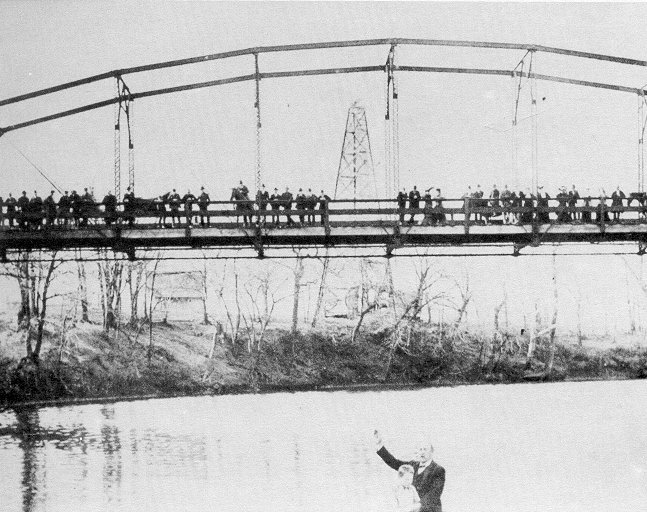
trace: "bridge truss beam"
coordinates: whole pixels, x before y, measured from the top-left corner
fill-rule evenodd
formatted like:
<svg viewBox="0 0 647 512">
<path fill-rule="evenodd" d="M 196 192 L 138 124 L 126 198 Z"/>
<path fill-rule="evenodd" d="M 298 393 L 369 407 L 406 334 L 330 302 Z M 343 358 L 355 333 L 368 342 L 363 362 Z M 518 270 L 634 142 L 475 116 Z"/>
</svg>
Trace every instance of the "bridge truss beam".
<svg viewBox="0 0 647 512">
<path fill-rule="evenodd" d="M 218 86 L 242 82 L 276 78 L 281 78 L 374 72 L 384 72 L 385 65 L 367 66 L 274 72 L 262 72 L 221 79 L 133 93 L 129 96 L 132 100 L 203 88 Z M 487 75 L 514 77 L 520 77 L 582 86 L 640 95 L 647 94 L 647 89 L 631 87 L 606 83 L 567 78 L 557 76 L 499 69 L 444 67 L 407 66 L 393 66 L 393 71 Z M 50 121 L 105 107 L 120 102 L 120 97 L 112 98 L 61 112 L 0 128 L 0 136 L 9 132 Z"/>
<path fill-rule="evenodd" d="M 383 39 L 355 40 L 257 47 L 205 55 L 201 56 L 115 70 L 99 74 L 6 99 L 0 101 L 1 106 L 107 79 L 136 73 L 230 58 L 263 53 L 271 53 L 310 50 L 388 45 L 436 46 L 535 51 L 586 59 L 599 60 L 628 65 L 647 67 L 647 61 L 641 60 L 532 44 L 524 44 L 472 41 L 396 38 L 385 38 Z"/>
</svg>

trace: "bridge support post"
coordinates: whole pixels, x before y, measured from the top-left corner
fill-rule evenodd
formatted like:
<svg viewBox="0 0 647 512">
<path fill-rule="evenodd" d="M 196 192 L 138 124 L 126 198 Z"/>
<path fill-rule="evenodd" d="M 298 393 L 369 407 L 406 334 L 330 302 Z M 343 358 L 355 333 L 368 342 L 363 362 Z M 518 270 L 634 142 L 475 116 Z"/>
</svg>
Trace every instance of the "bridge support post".
<svg viewBox="0 0 647 512">
<path fill-rule="evenodd" d="M 532 236 L 533 240 L 532 245 L 536 247 L 540 245 L 539 236 L 539 220 L 538 201 L 535 197 L 532 201 L 533 203 L 533 209 L 532 232 Z"/>
<path fill-rule="evenodd" d="M 253 243 L 254 248 L 256 251 L 259 259 L 264 258 L 264 251 L 262 233 L 262 229 L 260 225 L 255 226 L 255 233 Z"/>
<path fill-rule="evenodd" d="M 393 250 L 403 247 L 404 244 L 402 238 L 401 230 L 399 225 L 395 225 L 393 234 L 390 238 L 386 245 L 386 257 L 389 258 L 393 256 Z"/>
<path fill-rule="evenodd" d="M 606 227 L 605 220 L 607 213 L 607 208 L 606 201 L 602 199 L 600 199 L 600 207 L 599 209 L 600 213 L 600 217 L 598 220 L 600 228 L 600 233 L 604 236 L 606 233 Z"/>
<path fill-rule="evenodd" d="M 471 215 L 470 206 L 471 206 L 470 201 L 470 197 L 465 197 L 464 200 L 464 231 L 465 235 L 469 235 L 470 219 Z"/>
<path fill-rule="evenodd" d="M 322 212 L 322 216 L 324 227 L 325 237 L 326 241 L 325 245 L 327 246 L 330 245 L 330 236 L 331 232 L 330 228 L 329 211 L 329 204 L 328 200 L 324 200 L 325 208 Z"/>
</svg>

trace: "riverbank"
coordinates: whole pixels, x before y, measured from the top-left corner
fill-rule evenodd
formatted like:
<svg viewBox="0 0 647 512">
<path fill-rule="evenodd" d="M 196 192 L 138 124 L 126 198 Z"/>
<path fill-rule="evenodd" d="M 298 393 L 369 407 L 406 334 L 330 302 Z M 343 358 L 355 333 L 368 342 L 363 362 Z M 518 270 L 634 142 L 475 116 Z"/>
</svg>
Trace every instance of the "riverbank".
<svg viewBox="0 0 647 512">
<path fill-rule="evenodd" d="M 148 325 L 124 329 L 117 335 L 106 336 L 98 325 L 80 324 L 67 331 L 65 338 L 54 332 L 47 333 L 40 364 L 36 366 L 24 360 L 24 333 L 15 330 L 6 323 L 0 325 L 0 405 L 96 401 L 120 399 L 211 394 L 250 393 L 326 389 L 370 389 L 557 380 L 631 379 L 647 377 L 647 348 L 641 335 L 613 341 L 603 337 L 581 340 L 562 335 L 557 341 L 553 371 L 546 376 L 545 363 L 548 358 L 547 340 L 540 340 L 530 366 L 526 362 L 527 339 L 507 334 L 493 340 L 491 334 L 460 331 L 444 332 L 433 326 L 417 325 L 402 343 L 394 349 L 387 332 L 368 322 L 361 337 L 351 344 L 350 323 L 339 322 L 326 325 L 325 329 L 292 334 L 287 329 L 277 328 L 269 331 L 259 350 L 249 354 L 246 341 L 232 343 L 230 339 L 213 339 L 214 327 L 195 324 L 154 324 L 153 345 L 149 348 Z"/>
</svg>

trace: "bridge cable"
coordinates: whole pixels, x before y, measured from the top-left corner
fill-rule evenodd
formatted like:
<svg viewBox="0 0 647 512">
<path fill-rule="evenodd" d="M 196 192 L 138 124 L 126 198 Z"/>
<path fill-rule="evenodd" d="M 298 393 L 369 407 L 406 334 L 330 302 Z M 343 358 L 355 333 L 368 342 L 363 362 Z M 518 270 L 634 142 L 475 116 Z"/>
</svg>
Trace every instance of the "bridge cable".
<svg viewBox="0 0 647 512">
<path fill-rule="evenodd" d="M 33 162 L 16 146 L 8 139 L 7 139 L 10 145 L 30 164 L 34 167 L 45 180 L 61 194 L 63 194 L 61 190 L 45 173 L 42 169 L 41 169 Z"/>
</svg>

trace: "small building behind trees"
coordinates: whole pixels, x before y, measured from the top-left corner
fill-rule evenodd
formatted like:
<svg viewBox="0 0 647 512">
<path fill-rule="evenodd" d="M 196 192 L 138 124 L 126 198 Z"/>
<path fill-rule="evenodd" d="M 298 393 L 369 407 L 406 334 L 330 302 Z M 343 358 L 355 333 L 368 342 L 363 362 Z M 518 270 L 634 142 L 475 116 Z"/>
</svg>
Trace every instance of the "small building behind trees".
<svg viewBox="0 0 647 512">
<path fill-rule="evenodd" d="M 203 320 L 204 304 L 205 300 L 202 283 L 203 278 L 200 272 L 185 271 L 187 272 L 174 272 L 160 273 L 156 275 L 155 287 L 153 295 L 156 306 L 154 307 L 153 316 L 153 321 L 160 321 L 179 322 L 183 321 L 192 322 Z"/>
</svg>

